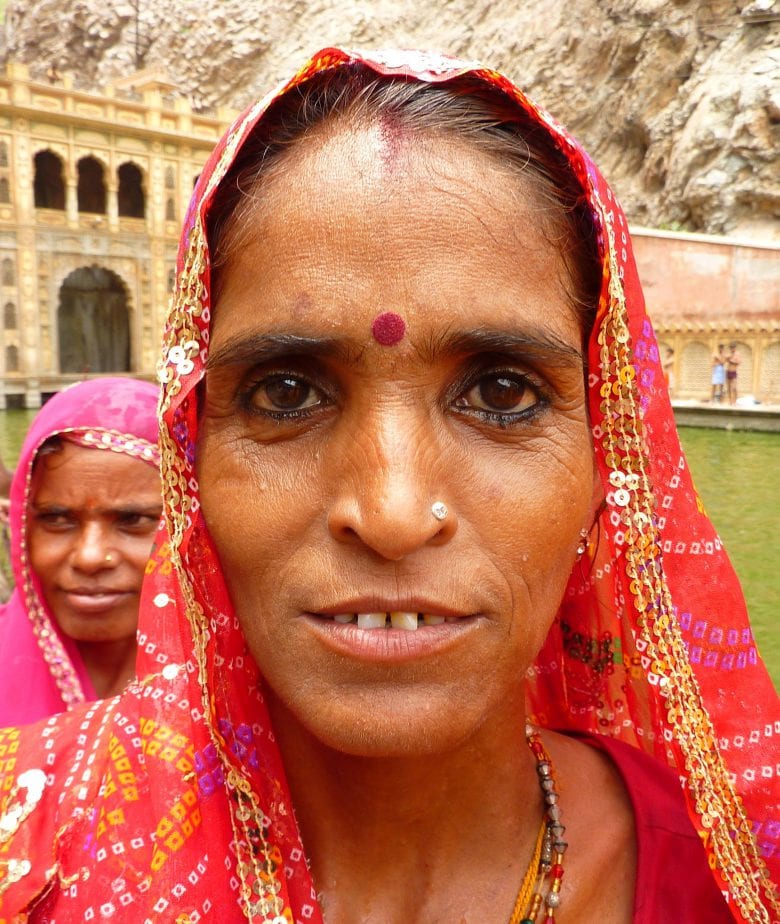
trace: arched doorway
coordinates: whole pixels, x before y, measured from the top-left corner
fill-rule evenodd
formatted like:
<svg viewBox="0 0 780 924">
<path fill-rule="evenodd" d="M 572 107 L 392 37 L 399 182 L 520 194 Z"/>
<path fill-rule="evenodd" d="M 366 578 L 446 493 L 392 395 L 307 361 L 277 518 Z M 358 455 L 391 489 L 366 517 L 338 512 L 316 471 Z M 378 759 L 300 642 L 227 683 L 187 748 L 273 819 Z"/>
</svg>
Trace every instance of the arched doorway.
<svg viewBox="0 0 780 924">
<path fill-rule="evenodd" d="M 780 342 L 773 342 L 767 346 L 764 352 L 761 366 L 759 399 L 765 402 L 780 403 Z"/>
<path fill-rule="evenodd" d="M 60 290 L 58 318 L 60 371 L 64 373 L 94 373 L 125 372 L 130 370 L 130 331 L 126 288 L 120 278 L 109 270 L 96 266 L 78 268 L 66 278 Z"/>
<path fill-rule="evenodd" d="M 703 400 L 709 395 L 711 377 L 710 366 L 710 360 L 711 352 L 706 343 L 693 341 L 685 344 L 682 350 L 678 396 L 681 398 Z"/>
</svg>

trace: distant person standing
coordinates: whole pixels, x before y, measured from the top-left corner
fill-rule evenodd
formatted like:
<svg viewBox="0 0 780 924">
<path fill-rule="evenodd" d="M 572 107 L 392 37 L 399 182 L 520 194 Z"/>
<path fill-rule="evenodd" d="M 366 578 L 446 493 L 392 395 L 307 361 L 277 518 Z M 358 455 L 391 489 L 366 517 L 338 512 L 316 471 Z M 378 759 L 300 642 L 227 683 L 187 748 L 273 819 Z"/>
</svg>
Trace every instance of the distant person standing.
<svg viewBox="0 0 780 924">
<path fill-rule="evenodd" d="M 718 344 L 717 351 L 713 354 L 711 362 L 712 368 L 712 375 L 711 379 L 712 391 L 711 398 L 712 402 L 722 402 L 724 395 L 724 387 L 726 379 L 725 372 L 725 363 L 726 361 L 723 344 Z"/>
<path fill-rule="evenodd" d="M 728 400 L 730 405 L 735 405 L 737 398 L 737 377 L 740 358 L 737 352 L 737 344 L 733 342 L 729 344 L 729 352 L 725 359 L 726 381 Z"/>
</svg>

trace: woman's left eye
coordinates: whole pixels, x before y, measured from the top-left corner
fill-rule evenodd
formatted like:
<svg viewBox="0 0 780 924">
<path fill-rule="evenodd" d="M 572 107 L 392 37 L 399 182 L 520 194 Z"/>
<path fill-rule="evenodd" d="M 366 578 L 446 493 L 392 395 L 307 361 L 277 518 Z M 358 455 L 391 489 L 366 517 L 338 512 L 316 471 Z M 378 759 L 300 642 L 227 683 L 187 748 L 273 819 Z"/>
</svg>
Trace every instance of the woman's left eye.
<svg viewBox="0 0 780 924">
<path fill-rule="evenodd" d="M 118 521 L 121 528 L 133 531 L 141 531 L 155 528 L 159 520 L 159 516 L 155 517 L 145 514 L 128 512 L 119 516 Z"/>
<path fill-rule="evenodd" d="M 540 397 L 539 392 L 523 375 L 511 373 L 493 373 L 482 376 L 454 402 L 456 407 L 481 412 L 490 416 L 503 416 L 510 417 L 523 414 L 539 403 Z"/>
<path fill-rule="evenodd" d="M 322 402 L 323 398 L 319 390 L 302 378 L 287 374 L 277 374 L 265 378 L 254 386 L 249 397 L 249 403 L 252 409 L 269 412 L 273 414 L 293 414 L 316 406 Z"/>
</svg>

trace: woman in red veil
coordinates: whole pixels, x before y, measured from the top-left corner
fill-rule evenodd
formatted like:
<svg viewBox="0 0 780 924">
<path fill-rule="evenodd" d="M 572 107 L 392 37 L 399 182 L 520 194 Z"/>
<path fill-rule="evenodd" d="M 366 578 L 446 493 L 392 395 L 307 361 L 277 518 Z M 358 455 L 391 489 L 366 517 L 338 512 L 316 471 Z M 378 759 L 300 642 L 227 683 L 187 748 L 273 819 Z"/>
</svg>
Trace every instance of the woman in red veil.
<svg viewBox="0 0 780 924">
<path fill-rule="evenodd" d="M 346 921 L 775 921 L 780 913 L 770 875 L 778 856 L 776 697 L 753 640 L 738 582 L 693 486 L 677 436 L 652 326 L 645 312 L 624 214 L 583 148 L 507 79 L 478 65 L 419 53 L 358 54 L 327 48 L 233 123 L 202 173 L 184 227 L 160 367 L 162 472 L 168 536 L 149 559 L 139 631 L 138 681 L 122 695 L 27 728 L 0 731 L 0 920 L 335 922 Z"/>
</svg>

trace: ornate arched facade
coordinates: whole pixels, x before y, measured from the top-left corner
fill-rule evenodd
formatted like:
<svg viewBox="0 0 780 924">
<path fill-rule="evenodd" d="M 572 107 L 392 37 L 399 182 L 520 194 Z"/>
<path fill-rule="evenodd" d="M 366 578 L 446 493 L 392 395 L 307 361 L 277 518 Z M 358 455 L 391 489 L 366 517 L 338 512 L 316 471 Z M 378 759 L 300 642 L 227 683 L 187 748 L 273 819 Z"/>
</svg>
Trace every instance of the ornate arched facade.
<svg viewBox="0 0 780 924">
<path fill-rule="evenodd" d="M 101 93 L 79 90 L 68 75 L 55 83 L 33 77 L 25 66 L 10 62 L 0 80 L 0 189 L 8 188 L 8 196 L 0 195 L 0 302 L 5 308 L 0 334 L 0 407 L 10 403 L 36 408 L 43 396 L 87 375 L 116 370 L 153 377 L 180 226 L 192 189 L 192 182 L 233 114 L 227 111 L 196 113 L 159 74 L 142 72 L 114 84 Z M 99 344 L 109 358 L 97 364 L 84 360 Z M 117 335 L 109 342 L 99 328 L 106 326 Z M 101 189 L 93 187 L 99 173 Z"/>
</svg>

